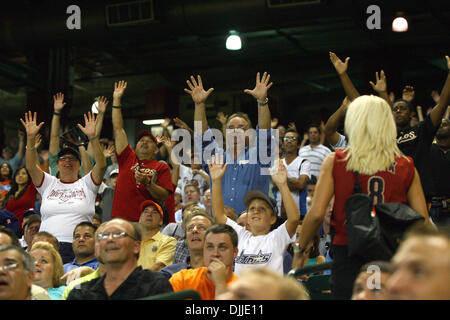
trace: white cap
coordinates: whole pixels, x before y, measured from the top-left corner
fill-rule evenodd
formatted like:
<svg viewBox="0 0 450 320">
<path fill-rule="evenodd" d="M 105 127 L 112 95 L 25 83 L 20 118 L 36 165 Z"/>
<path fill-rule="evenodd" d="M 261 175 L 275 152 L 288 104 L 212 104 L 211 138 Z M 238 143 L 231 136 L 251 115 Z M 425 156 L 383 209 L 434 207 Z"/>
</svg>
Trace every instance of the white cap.
<svg viewBox="0 0 450 320">
<path fill-rule="evenodd" d="M 182 194 L 181 190 L 178 186 L 175 191 L 175 193 Z"/>
<path fill-rule="evenodd" d="M 119 170 L 117 169 L 115 169 L 111 171 L 109 177 L 111 178 L 112 175 L 120 173 L 119 172 Z"/>
</svg>

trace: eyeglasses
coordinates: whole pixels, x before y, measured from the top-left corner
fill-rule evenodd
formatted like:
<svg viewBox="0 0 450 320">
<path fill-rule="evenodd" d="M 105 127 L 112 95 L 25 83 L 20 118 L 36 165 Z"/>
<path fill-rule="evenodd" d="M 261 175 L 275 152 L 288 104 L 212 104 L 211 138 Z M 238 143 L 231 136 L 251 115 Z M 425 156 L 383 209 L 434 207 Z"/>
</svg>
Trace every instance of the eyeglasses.
<svg viewBox="0 0 450 320">
<path fill-rule="evenodd" d="M 66 157 L 62 156 L 64 157 L 59 157 L 60 162 L 61 161 L 70 162 L 77 161 L 77 158 L 73 157 Z"/>
<path fill-rule="evenodd" d="M 396 106 L 392 108 L 393 113 L 394 112 L 405 111 L 409 110 L 409 107 L 407 106 Z"/>
<path fill-rule="evenodd" d="M 286 141 L 295 141 L 298 139 L 295 137 L 284 137 L 283 140 Z"/>
<path fill-rule="evenodd" d="M 129 237 L 135 240 L 138 240 L 136 239 L 125 232 L 115 232 L 111 233 L 107 232 L 108 233 L 99 233 L 97 237 L 98 241 L 106 240 L 110 238 L 110 235 L 112 235 L 112 238 L 115 239 L 124 238 L 128 236 Z"/>
<path fill-rule="evenodd" d="M 0 269 L 4 271 L 7 271 L 12 270 L 18 267 L 20 265 L 17 263 L 10 263 L 12 264 L 3 265 L 5 266 L 0 266 Z"/>
<path fill-rule="evenodd" d="M 204 225 L 189 225 L 186 229 L 187 232 L 192 232 L 195 228 L 199 231 L 206 231 L 207 229 L 208 228 Z"/>
</svg>

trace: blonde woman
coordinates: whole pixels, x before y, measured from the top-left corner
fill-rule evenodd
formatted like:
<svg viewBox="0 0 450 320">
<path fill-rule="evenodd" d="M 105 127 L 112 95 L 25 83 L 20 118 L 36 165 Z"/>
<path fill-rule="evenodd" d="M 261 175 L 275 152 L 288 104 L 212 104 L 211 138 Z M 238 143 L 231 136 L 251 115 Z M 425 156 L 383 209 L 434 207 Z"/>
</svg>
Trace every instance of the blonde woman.
<svg viewBox="0 0 450 320">
<path fill-rule="evenodd" d="M 60 255 L 50 243 L 38 241 L 31 247 L 30 255 L 34 258 L 36 267 L 35 270 L 35 275 L 33 283 L 47 290 L 47 292 L 52 300 L 60 300 L 66 286 L 62 285 L 64 281 L 60 280 L 64 273 L 62 260 Z"/>
<path fill-rule="evenodd" d="M 375 96 L 360 96 L 349 105 L 345 121 L 345 130 L 349 139 L 349 148 L 331 153 L 322 164 L 311 207 L 304 221 L 299 241 L 299 249 L 300 253 L 304 252 L 308 244 L 313 238 L 324 219 L 327 206 L 334 194 L 335 198 L 333 213 L 330 225 L 334 229 L 332 242 L 333 262 L 331 285 L 333 299 L 350 299 L 352 292 L 352 286 L 361 266 L 368 262 L 360 258 L 348 257 L 347 252 L 348 237 L 345 222 L 346 217 L 345 204 L 353 192 L 355 177 L 353 171 L 359 173 L 358 180 L 364 193 L 372 196 L 374 203 L 395 202 L 407 204 L 413 209 L 425 217 L 425 221 L 429 223 L 429 218 L 420 179 L 412 159 L 403 155 L 397 146 L 396 140 L 397 132 L 391 109 L 385 100 Z"/>
</svg>

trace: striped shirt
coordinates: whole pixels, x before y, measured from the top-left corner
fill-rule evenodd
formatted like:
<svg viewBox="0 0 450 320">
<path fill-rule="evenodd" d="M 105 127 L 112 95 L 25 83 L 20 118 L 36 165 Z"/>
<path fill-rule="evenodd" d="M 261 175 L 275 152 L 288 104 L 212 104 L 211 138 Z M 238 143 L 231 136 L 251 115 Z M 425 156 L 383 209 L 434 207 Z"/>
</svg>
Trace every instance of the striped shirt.
<svg viewBox="0 0 450 320">
<path fill-rule="evenodd" d="M 301 158 L 306 159 L 310 162 L 310 171 L 311 175 L 315 175 L 317 179 L 319 176 L 320 167 L 323 161 L 331 151 L 330 149 L 321 144 L 313 148 L 309 145 L 305 146 L 299 150 L 298 154 Z"/>
</svg>

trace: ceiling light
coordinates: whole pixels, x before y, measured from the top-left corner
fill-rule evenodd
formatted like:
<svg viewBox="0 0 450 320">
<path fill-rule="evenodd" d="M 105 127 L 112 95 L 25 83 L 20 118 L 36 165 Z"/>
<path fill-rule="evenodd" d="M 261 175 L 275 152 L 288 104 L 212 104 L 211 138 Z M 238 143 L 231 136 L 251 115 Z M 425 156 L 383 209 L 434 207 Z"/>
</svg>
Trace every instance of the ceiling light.
<svg viewBox="0 0 450 320">
<path fill-rule="evenodd" d="M 158 125 L 163 123 L 164 121 L 164 119 L 155 119 L 151 120 L 143 120 L 143 124 L 148 125 Z"/>
<path fill-rule="evenodd" d="M 408 29 L 408 23 L 404 16 L 403 17 L 403 13 L 399 12 L 398 14 L 397 12 L 397 17 L 393 20 L 392 25 L 392 30 L 395 32 L 406 32 Z"/>
<path fill-rule="evenodd" d="M 98 114 L 98 101 L 96 101 L 92 104 L 92 108 L 91 109 L 92 113 L 97 114 Z"/>
<path fill-rule="evenodd" d="M 240 50 L 242 46 L 241 38 L 240 37 L 237 31 L 233 30 L 232 29 L 229 33 L 229 35 L 226 41 L 226 48 L 229 50 Z"/>
</svg>

